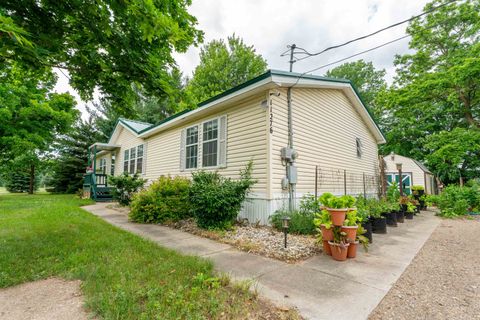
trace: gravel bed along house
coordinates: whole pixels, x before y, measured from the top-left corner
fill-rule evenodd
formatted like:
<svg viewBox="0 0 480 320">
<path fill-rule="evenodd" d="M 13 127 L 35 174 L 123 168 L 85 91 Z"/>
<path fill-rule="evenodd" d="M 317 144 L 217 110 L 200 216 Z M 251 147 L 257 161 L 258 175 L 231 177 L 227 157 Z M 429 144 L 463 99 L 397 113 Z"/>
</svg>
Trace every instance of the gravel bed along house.
<svg viewBox="0 0 480 320">
<path fill-rule="evenodd" d="M 471 219 L 444 220 L 432 235 L 400 278 L 370 316 L 370 320 L 385 319 L 480 319 L 480 243 L 477 238 L 480 233 L 480 218 L 476 217 Z"/>
<path fill-rule="evenodd" d="M 316 254 L 321 252 L 321 246 L 316 244 L 317 240 L 314 236 L 288 234 L 287 243 L 287 249 L 284 248 L 284 234 L 270 227 L 253 225 L 252 224 L 236 225 L 233 230 L 225 231 L 216 231 L 206 230 L 198 227 L 193 219 L 187 219 L 165 225 L 167 226 L 224 243 L 230 244 L 240 250 L 280 260 L 291 263 L 306 259 Z M 106 206 L 127 215 L 130 211 L 129 207 L 121 206 L 115 203 Z"/>
<path fill-rule="evenodd" d="M 316 237 L 310 236 L 288 234 L 287 243 L 287 249 L 284 248 L 284 234 L 270 227 L 251 225 L 236 225 L 233 230 L 225 231 L 210 231 L 199 228 L 192 219 L 189 219 L 168 225 L 180 230 L 229 244 L 243 251 L 252 253 L 292 263 L 312 256 L 321 251 L 319 246 L 316 243 Z"/>
</svg>

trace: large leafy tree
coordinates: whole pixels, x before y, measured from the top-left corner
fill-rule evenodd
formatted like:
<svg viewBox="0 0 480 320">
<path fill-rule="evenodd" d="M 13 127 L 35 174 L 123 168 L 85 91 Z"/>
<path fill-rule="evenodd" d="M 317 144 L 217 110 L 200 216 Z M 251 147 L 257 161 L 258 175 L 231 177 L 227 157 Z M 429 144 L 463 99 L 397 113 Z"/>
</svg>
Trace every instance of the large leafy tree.
<svg viewBox="0 0 480 320">
<path fill-rule="evenodd" d="M 186 87 L 187 94 L 191 100 L 192 106 L 203 101 L 259 75 L 267 70 L 267 62 L 261 55 L 257 54 L 254 48 L 245 44 L 241 38 L 233 35 L 226 40 L 214 40 L 205 45 L 201 50 L 200 57 L 200 62 L 194 71 L 193 77 L 188 83 Z"/>
<path fill-rule="evenodd" d="M 434 167 L 439 178 L 445 182 L 453 182 L 462 179 L 471 179 L 480 176 L 480 130 L 473 130 L 458 127 L 450 131 L 444 131 L 428 136 L 425 140 L 425 148 L 428 150 L 426 158 L 430 166 Z"/>
<path fill-rule="evenodd" d="M 325 75 L 332 78 L 345 79 L 350 80 L 359 92 L 363 100 L 376 114 L 381 113 L 378 111 L 379 107 L 377 104 L 377 97 L 381 91 L 386 90 L 385 73 L 385 69 L 378 70 L 375 68 L 372 62 L 366 62 L 362 60 L 357 61 L 345 63 L 328 71 Z"/>
<path fill-rule="evenodd" d="M 445 177 L 453 177 L 454 173 L 445 173 L 445 167 L 427 155 L 437 151 L 434 146 L 440 147 L 440 145 L 431 143 L 429 136 L 438 134 L 438 138 L 454 141 L 453 136 L 458 136 L 454 128 L 462 128 L 475 136 L 480 126 L 480 0 L 469 0 L 449 4 L 428 14 L 424 18 L 412 21 L 406 31 L 412 36 L 410 47 L 415 53 L 396 57 L 397 75 L 393 86 L 389 93 L 381 97 L 384 108 L 382 117 L 385 119 L 388 144 L 383 148 L 384 153 L 392 151 L 419 159 L 427 160 L 432 170 Z M 466 152 L 460 153 L 464 159 L 458 162 L 471 169 L 473 159 Z M 458 155 L 454 148 L 449 148 L 451 153 L 448 157 L 455 159 Z M 436 1 L 426 5 L 425 10 L 430 9 L 440 3 Z M 447 148 L 441 152 L 446 156 Z M 451 134 L 442 132 L 451 130 Z M 430 147 L 424 146 L 427 141 Z"/>
<path fill-rule="evenodd" d="M 55 76 L 46 69 L 38 70 L 25 69 L 17 63 L 0 65 L 0 168 L 3 174 L 24 168 L 28 169 L 30 176 L 30 192 L 33 192 L 35 177 L 35 169 L 39 164 L 42 154 L 48 151 L 57 135 L 68 131 L 71 124 L 78 115 L 78 111 L 74 110 L 75 100 L 71 95 L 50 93 L 55 83 Z"/>
<path fill-rule="evenodd" d="M 202 38 L 202 33 L 195 28 L 197 23 L 195 18 L 186 11 L 191 0 L 172 0 L 168 1 L 152 0 L 112 1 L 108 0 L 52 1 L 45 0 L 33 1 L 4 0 L 0 2 L 0 65 L 14 61 L 21 62 L 33 68 L 54 67 L 68 70 L 71 76 L 71 84 L 80 94 L 83 99 L 90 100 L 95 89 L 115 103 L 111 104 L 127 115 L 137 97 L 136 91 L 141 90 L 145 95 L 160 97 L 171 94 L 175 89 L 171 87 L 169 70 L 176 65 L 172 56 L 173 51 L 184 52 L 190 45 L 198 43 Z"/>
</svg>

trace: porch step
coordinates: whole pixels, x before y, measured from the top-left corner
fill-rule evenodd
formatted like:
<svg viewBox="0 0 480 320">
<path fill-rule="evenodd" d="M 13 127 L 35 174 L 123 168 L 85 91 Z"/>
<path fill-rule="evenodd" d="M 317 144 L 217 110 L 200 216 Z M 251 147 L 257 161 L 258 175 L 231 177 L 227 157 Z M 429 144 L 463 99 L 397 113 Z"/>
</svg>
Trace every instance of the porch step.
<svg viewBox="0 0 480 320">
<path fill-rule="evenodd" d="M 95 200 L 99 202 L 104 202 L 113 201 L 112 187 L 97 187 L 96 190 L 95 196 Z"/>
</svg>

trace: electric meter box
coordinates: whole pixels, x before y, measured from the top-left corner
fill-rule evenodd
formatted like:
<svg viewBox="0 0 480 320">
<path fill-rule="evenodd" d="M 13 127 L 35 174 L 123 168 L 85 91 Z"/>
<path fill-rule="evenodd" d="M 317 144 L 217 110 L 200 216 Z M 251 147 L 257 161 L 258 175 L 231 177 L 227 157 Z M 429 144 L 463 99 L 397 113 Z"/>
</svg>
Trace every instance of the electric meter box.
<svg viewBox="0 0 480 320">
<path fill-rule="evenodd" d="M 281 147 L 281 157 L 282 159 L 288 161 L 286 162 L 291 162 L 295 159 L 293 159 L 294 149 L 292 148 L 287 147 L 283 147 L 282 149 Z"/>
<path fill-rule="evenodd" d="M 297 167 L 293 165 L 289 165 L 291 166 L 287 166 L 287 176 L 290 184 L 296 184 L 298 179 L 297 178 Z"/>
</svg>

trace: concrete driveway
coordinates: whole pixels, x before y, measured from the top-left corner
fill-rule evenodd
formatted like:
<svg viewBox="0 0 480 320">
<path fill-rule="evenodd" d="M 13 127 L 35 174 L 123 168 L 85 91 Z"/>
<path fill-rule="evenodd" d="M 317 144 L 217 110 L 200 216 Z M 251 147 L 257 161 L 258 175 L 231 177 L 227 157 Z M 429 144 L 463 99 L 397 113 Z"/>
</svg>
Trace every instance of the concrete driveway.
<svg viewBox="0 0 480 320">
<path fill-rule="evenodd" d="M 388 234 L 376 234 L 367 254 L 360 249 L 357 258 L 342 262 L 337 262 L 324 255 L 318 255 L 296 264 L 290 264 L 240 251 L 230 246 L 167 227 L 155 225 L 140 224 L 129 222 L 126 215 L 107 207 L 104 202 L 82 208 L 116 226 L 151 240 L 162 246 L 187 254 L 202 256 L 211 260 L 218 271 L 230 274 L 235 279 L 254 279 L 260 294 L 280 306 L 296 307 L 302 316 L 308 319 L 367 319 L 369 315 L 382 299 L 410 263 L 440 222 L 439 218 L 435 217 L 432 212 L 424 211 L 413 220 L 408 220 L 404 223 L 399 223 L 397 228 L 388 228 Z"/>
</svg>

